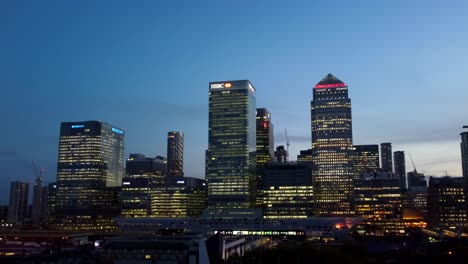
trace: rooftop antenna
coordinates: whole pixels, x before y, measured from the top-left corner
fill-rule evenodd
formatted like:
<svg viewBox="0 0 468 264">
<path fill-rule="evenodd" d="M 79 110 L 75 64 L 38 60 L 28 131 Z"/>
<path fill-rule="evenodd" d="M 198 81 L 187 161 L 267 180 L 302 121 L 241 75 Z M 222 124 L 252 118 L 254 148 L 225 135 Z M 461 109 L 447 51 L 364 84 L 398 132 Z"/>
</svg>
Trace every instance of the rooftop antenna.
<svg viewBox="0 0 468 264">
<path fill-rule="evenodd" d="M 287 149 L 286 149 L 289 156 L 289 139 L 287 134 L 287 130 L 285 127 L 285 131 L 286 143 Z"/>
</svg>

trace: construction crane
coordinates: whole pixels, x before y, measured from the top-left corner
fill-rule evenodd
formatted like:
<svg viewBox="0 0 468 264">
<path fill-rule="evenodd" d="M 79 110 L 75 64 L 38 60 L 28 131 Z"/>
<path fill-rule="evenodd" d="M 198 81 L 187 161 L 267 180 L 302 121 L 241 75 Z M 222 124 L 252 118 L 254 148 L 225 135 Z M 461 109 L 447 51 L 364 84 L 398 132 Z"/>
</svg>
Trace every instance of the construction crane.
<svg viewBox="0 0 468 264">
<path fill-rule="evenodd" d="M 415 171 L 417 174 L 417 169 L 416 168 L 413 160 L 410 153 L 408 151 L 408 154 L 412 163 L 414 169 L 414 173 Z"/>
<path fill-rule="evenodd" d="M 289 156 L 289 139 L 287 134 L 287 130 L 285 127 L 285 131 L 286 143 L 287 149 L 286 149 Z"/>
<path fill-rule="evenodd" d="M 41 168 L 39 169 L 35 161 L 33 160 L 32 159 L 32 164 L 34 172 L 36 177 L 35 181 L 37 185 L 41 186 L 42 184 L 42 180 L 45 169 L 43 168 Z"/>
</svg>

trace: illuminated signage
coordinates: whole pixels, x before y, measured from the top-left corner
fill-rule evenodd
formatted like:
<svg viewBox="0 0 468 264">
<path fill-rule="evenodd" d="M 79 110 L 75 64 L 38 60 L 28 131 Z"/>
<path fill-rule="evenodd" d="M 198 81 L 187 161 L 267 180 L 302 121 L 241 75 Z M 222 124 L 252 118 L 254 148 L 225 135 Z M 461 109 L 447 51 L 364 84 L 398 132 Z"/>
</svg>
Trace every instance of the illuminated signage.
<svg viewBox="0 0 468 264">
<path fill-rule="evenodd" d="M 71 125 L 71 128 L 84 128 L 84 125 L 82 124 L 80 125 Z"/>
<path fill-rule="evenodd" d="M 179 180 L 178 179 L 177 184 L 183 184 L 186 183 L 182 180 Z"/>
<path fill-rule="evenodd" d="M 113 127 L 112 130 L 114 132 L 120 134 L 124 134 L 124 131 Z"/>
<path fill-rule="evenodd" d="M 123 182 L 122 185 L 130 185 L 130 182 Z"/>
<path fill-rule="evenodd" d="M 210 89 L 216 89 L 231 88 L 232 86 L 232 84 L 230 83 L 214 83 L 210 85 Z"/>
<path fill-rule="evenodd" d="M 335 84 L 318 84 L 314 86 L 314 88 L 318 89 L 335 88 L 344 87 L 347 85 L 344 83 L 337 83 Z"/>
</svg>

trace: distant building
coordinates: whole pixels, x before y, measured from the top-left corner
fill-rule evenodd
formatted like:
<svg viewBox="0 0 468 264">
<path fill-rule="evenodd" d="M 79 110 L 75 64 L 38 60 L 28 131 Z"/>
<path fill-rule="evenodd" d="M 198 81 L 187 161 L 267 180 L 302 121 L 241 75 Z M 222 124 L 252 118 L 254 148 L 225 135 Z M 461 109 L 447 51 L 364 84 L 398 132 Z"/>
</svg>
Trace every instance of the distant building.
<svg viewBox="0 0 468 264">
<path fill-rule="evenodd" d="M 13 223 L 20 224 L 24 223 L 25 218 L 27 214 L 28 209 L 29 185 L 27 182 L 13 181 L 10 186 L 10 197 L 8 211 L 8 222 Z"/>
<path fill-rule="evenodd" d="M 120 197 L 121 211 L 121 216 L 133 218 L 136 217 L 149 217 L 151 214 L 151 202 L 152 192 L 156 190 L 156 187 L 164 184 L 166 180 L 165 174 L 166 172 L 166 163 L 165 159 L 161 157 L 153 158 L 145 157 L 145 155 L 139 154 L 130 154 L 129 158 L 126 161 L 126 175 L 122 182 L 122 189 Z"/>
<path fill-rule="evenodd" d="M 209 111 L 208 144 L 206 175 L 208 187 L 208 210 L 205 214 L 220 218 L 220 210 L 229 215 L 230 212 L 247 216 L 256 205 L 256 109 L 256 102 L 255 89 L 248 80 L 209 82 Z"/>
<path fill-rule="evenodd" d="M 33 192 L 32 211 L 31 222 L 34 224 L 40 224 L 45 222 L 47 217 L 47 197 L 48 187 L 46 186 L 42 186 L 42 181 L 40 180 L 36 180 L 35 184 L 33 186 Z"/>
<path fill-rule="evenodd" d="M 430 176 L 429 183 L 427 201 L 427 214 L 428 224 L 433 228 L 440 228 L 453 231 L 462 230 L 467 224 L 467 213 L 465 209 L 465 197 L 463 189 L 463 177 L 444 177 L 440 178 Z"/>
<path fill-rule="evenodd" d="M 407 173 L 408 183 L 408 189 L 407 193 L 408 197 L 409 205 L 414 207 L 421 211 L 421 212 L 425 217 L 427 213 L 427 182 L 423 173 L 419 173 L 415 170 Z"/>
<path fill-rule="evenodd" d="M 151 217 L 160 218 L 175 218 L 196 217 L 200 217 L 204 209 L 206 209 L 206 198 L 207 200 L 206 184 L 204 180 L 192 177 L 169 177 L 165 184 L 152 187 L 151 196 Z"/>
<path fill-rule="evenodd" d="M 257 167 L 262 167 L 266 163 L 272 160 L 274 155 L 274 144 L 273 125 L 271 121 L 271 116 L 269 111 L 265 108 L 256 108 L 256 149 Z"/>
<path fill-rule="evenodd" d="M 273 160 L 274 154 L 274 142 L 273 125 L 271 121 L 271 115 L 267 108 L 257 108 L 256 111 L 256 172 L 256 207 L 261 207 L 263 203 L 262 170 L 265 164 Z"/>
<path fill-rule="evenodd" d="M 275 161 L 280 162 L 285 162 L 289 161 L 289 154 L 286 149 L 285 149 L 283 145 L 279 145 L 281 146 L 276 147 L 276 151 L 274 153 L 275 157 Z"/>
<path fill-rule="evenodd" d="M 383 171 L 388 172 L 393 172 L 392 157 L 392 147 L 391 143 L 381 143 L 380 147 L 381 163 L 381 167 Z"/>
<path fill-rule="evenodd" d="M 306 150 L 300 150 L 300 154 L 298 155 L 297 156 L 297 162 L 307 163 L 312 164 L 312 149 L 308 149 Z"/>
<path fill-rule="evenodd" d="M 272 162 L 265 165 L 262 176 L 263 182 L 263 192 L 264 196 L 263 209 L 263 218 L 280 219 L 303 218 L 311 217 L 313 213 L 313 191 L 312 170 L 310 165 L 301 163 L 281 162 Z"/>
<path fill-rule="evenodd" d="M 0 224 L 8 222 L 8 206 L 0 206 Z"/>
<path fill-rule="evenodd" d="M 468 126 L 463 126 L 464 131 L 460 134 L 461 136 L 461 144 L 460 142 L 461 150 L 462 172 L 463 173 L 464 185 L 465 196 L 468 197 Z M 466 206 L 468 209 L 468 202 L 467 200 L 467 206 Z"/>
<path fill-rule="evenodd" d="M 313 99 L 311 102 L 311 125 L 314 172 L 314 178 L 315 216 L 350 216 L 354 215 L 354 211 L 353 204 L 354 200 L 353 189 L 353 152 L 352 129 L 351 101 L 348 95 L 348 86 L 340 80 L 331 74 L 329 74 L 313 87 Z"/>
<path fill-rule="evenodd" d="M 368 225 L 376 229 L 375 232 L 380 233 L 383 235 L 393 234 L 397 234 L 404 229 L 400 221 L 401 219 L 401 213 L 402 197 L 399 178 L 395 177 L 392 173 L 386 172 L 371 172 L 369 173 L 362 173 L 360 178 L 354 180 L 355 190 L 355 203 L 356 217 L 360 217 L 365 218 Z"/>
<path fill-rule="evenodd" d="M 183 177 L 184 175 L 183 167 L 184 153 L 184 136 L 183 132 L 173 131 L 169 132 L 168 131 L 167 152 L 167 173 L 168 177 Z"/>
<path fill-rule="evenodd" d="M 124 156 L 124 130 L 100 121 L 86 121 L 82 122 L 61 122 L 58 158 L 57 177 L 56 219 L 59 228 L 65 230 L 110 230 L 115 228 L 112 218 L 118 216 L 119 211 L 115 201 L 115 190 L 111 187 L 117 187 L 121 186 L 124 170 L 123 166 Z"/>
<path fill-rule="evenodd" d="M 354 179 L 359 179 L 362 173 L 378 172 L 379 166 L 379 149 L 378 145 L 353 145 L 353 163 Z"/>
<path fill-rule="evenodd" d="M 393 154 L 394 164 L 394 168 L 395 176 L 399 178 L 400 180 L 400 185 L 402 190 L 406 190 L 407 189 L 406 170 L 405 159 L 405 155 L 404 151 L 395 151 Z"/>
<path fill-rule="evenodd" d="M 56 200 L 57 190 L 57 186 L 55 182 L 51 183 L 49 183 L 47 187 L 48 188 L 47 195 L 47 222 L 48 224 L 52 224 L 56 222 L 55 216 L 56 212 L 56 205 L 57 201 Z"/>
</svg>

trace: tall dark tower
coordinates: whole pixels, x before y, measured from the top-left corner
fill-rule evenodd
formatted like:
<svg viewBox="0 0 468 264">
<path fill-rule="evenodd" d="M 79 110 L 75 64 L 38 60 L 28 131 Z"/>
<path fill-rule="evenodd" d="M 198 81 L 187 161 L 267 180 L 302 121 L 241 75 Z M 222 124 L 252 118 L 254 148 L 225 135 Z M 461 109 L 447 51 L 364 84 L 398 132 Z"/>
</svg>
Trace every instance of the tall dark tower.
<svg viewBox="0 0 468 264">
<path fill-rule="evenodd" d="M 218 216 L 221 211 L 225 213 L 245 211 L 255 205 L 256 143 L 256 106 L 255 89 L 247 79 L 238 81 L 209 82 L 209 130 L 206 179 L 208 183 L 208 215 L 211 211 Z"/>
<path fill-rule="evenodd" d="M 391 143 L 381 143 L 380 147 L 382 148 L 380 149 L 381 155 L 381 167 L 383 171 L 388 172 L 393 172 L 392 159 L 392 147 Z"/>
<path fill-rule="evenodd" d="M 257 108 L 256 111 L 256 173 L 256 203 L 258 208 L 261 208 L 263 205 L 263 187 L 262 171 L 265 165 L 273 159 L 274 153 L 274 144 L 273 125 L 271 122 L 271 116 L 269 111 L 265 108 Z"/>
<path fill-rule="evenodd" d="M 272 160 L 274 155 L 274 148 L 273 125 L 271 122 L 271 116 L 269 111 L 265 108 L 256 108 L 256 135 L 257 167 L 262 167 L 266 163 Z"/>
<path fill-rule="evenodd" d="M 12 182 L 11 181 L 10 196 L 8 210 L 8 222 L 20 224 L 24 222 L 27 213 L 28 205 L 29 183 L 25 182 L 16 181 Z"/>
<path fill-rule="evenodd" d="M 401 186 L 401 190 L 406 190 L 407 188 L 406 172 L 405 159 L 405 155 L 404 151 L 395 151 L 393 155 L 395 176 L 400 178 Z"/>
<path fill-rule="evenodd" d="M 172 131 L 168 133 L 167 150 L 167 173 L 168 177 L 184 177 L 183 164 L 184 139 L 184 135 L 182 132 Z"/>
<path fill-rule="evenodd" d="M 118 215 L 116 203 L 115 187 L 121 187 L 124 170 L 123 166 L 124 158 L 124 131 L 107 123 L 96 121 L 86 121 L 82 122 L 65 122 L 61 123 L 58 157 L 56 207 L 56 218 L 59 228 L 66 230 L 109 230 L 115 227 L 112 222 L 112 218 Z"/>
<path fill-rule="evenodd" d="M 313 159 L 316 169 L 314 173 L 315 187 L 314 193 L 315 197 L 314 211 L 316 216 L 350 216 L 354 214 L 353 210 L 353 153 L 352 132 L 351 101 L 348 96 L 348 86 L 340 80 L 331 74 L 329 74 L 313 87 L 313 99 L 311 102 L 311 123 Z"/>
<path fill-rule="evenodd" d="M 462 171 L 463 175 L 465 196 L 468 197 L 468 126 L 463 126 L 464 131 L 460 134 L 461 136 L 461 145 L 460 143 L 461 149 Z M 466 206 L 468 209 L 468 199 L 466 199 L 467 206 Z"/>
</svg>

